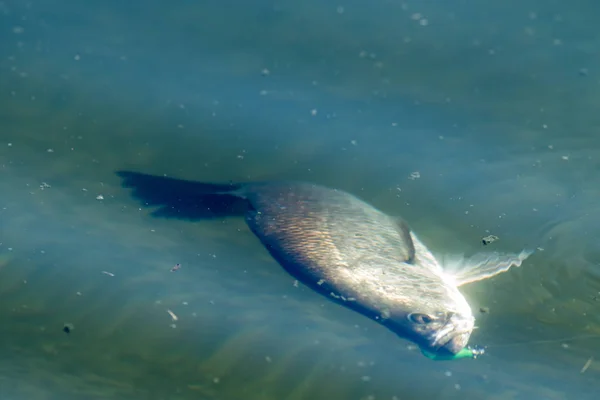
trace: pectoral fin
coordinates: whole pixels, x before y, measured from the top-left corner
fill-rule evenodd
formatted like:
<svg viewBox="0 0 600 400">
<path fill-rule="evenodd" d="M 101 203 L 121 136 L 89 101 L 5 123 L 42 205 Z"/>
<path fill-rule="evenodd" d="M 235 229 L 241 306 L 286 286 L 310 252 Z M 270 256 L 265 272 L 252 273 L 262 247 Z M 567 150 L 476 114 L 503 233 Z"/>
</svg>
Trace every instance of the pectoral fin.
<svg viewBox="0 0 600 400">
<path fill-rule="evenodd" d="M 523 250 L 520 254 L 510 253 L 479 253 L 469 258 L 457 257 L 447 257 L 444 261 L 444 272 L 453 278 L 457 286 L 461 286 L 470 283 L 487 279 L 507 271 L 513 266 L 519 267 L 525 259 L 526 259 L 534 252 L 530 250 Z"/>
</svg>

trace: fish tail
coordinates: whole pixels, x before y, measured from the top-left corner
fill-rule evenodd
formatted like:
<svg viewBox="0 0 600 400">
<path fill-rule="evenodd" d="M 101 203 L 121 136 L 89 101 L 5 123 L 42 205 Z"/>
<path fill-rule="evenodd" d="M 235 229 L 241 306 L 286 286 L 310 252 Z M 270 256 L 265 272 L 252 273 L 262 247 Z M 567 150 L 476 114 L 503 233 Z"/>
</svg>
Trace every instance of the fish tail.
<svg viewBox="0 0 600 400">
<path fill-rule="evenodd" d="M 122 179 L 122 187 L 133 189 L 133 197 L 139 200 L 145 206 L 156 206 L 160 208 L 153 213 L 156 216 L 180 218 L 195 220 L 219 217 L 243 215 L 246 209 L 246 205 L 241 192 L 244 184 L 232 183 L 210 183 L 200 182 L 123 170 L 114 172 Z"/>
<path fill-rule="evenodd" d="M 122 178 L 122 186 L 128 188 L 137 188 L 152 185 L 159 186 L 170 191 L 181 191 L 188 195 L 192 193 L 203 194 L 230 194 L 240 189 L 242 185 L 231 182 L 226 184 L 208 183 L 191 181 L 163 176 L 153 175 L 130 171 L 120 170 L 115 173 Z"/>
</svg>

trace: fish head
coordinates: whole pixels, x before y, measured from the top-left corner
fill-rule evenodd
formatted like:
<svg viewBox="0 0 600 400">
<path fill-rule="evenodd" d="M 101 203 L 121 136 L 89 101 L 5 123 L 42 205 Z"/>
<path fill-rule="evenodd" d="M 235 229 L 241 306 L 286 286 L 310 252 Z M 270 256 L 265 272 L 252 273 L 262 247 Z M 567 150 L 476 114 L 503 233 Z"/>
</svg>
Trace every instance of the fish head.
<svg viewBox="0 0 600 400">
<path fill-rule="evenodd" d="M 421 349 L 433 354 L 449 354 L 453 355 L 458 353 L 467 346 L 474 326 L 474 317 L 470 314 L 465 314 L 456 312 L 442 311 L 432 312 L 417 311 L 406 314 L 403 320 L 395 318 L 387 321 L 386 325 L 393 331 L 400 336 L 413 342 L 418 345 Z"/>
<path fill-rule="evenodd" d="M 386 312 L 382 313 L 382 323 L 399 336 L 409 340 L 418 345 L 421 349 L 430 353 L 444 355 L 455 355 L 467 346 L 469 339 L 474 328 L 475 320 L 471 309 L 466 300 L 457 287 L 448 282 L 433 280 L 427 284 L 421 283 L 408 286 L 404 285 L 394 296 L 390 296 L 387 303 Z"/>
<path fill-rule="evenodd" d="M 444 313 L 438 313 L 435 319 L 426 314 L 412 313 L 408 315 L 412 329 L 419 337 L 418 342 L 422 350 L 436 354 L 445 354 L 454 355 L 458 353 L 467 346 L 474 326 L 474 316 L 467 314 L 448 312 Z"/>
</svg>

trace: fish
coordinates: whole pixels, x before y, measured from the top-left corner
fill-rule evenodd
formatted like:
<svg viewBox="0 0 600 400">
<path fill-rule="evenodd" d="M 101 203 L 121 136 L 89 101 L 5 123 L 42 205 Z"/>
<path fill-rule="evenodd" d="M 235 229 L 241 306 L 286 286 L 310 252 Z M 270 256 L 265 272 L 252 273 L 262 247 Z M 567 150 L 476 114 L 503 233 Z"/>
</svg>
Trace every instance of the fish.
<svg viewBox="0 0 600 400">
<path fill-rule="evenodd" d="M 533 252 L 526 250 L 516 253 L 480 253 L 468 258 L 460 256 L 437 259 L 402 217 L 387 214 L 356 196 L 345 191 L 308 182 L 272 181 L 220 184 L 196 182 L 118 170 L 124 187 L 134 189 L 134 195 L 149 205 L 160 206 L 154 215 L 163 216 L 187 217 L 191 219 L 216 218 L 229 214 L 243 216 L 250 230 L 285 271 L 304 285 L 333 302 L 356 312 L 383 326 L 402 338 L 417 345 L 425 356 L 434 359 L 460 358 L 479 354 L 467 346 L 475 325 L 475 318 L 469 304 L 459 288 L 464 285 L 490 278 L 522 264 Z"/>
</svg>

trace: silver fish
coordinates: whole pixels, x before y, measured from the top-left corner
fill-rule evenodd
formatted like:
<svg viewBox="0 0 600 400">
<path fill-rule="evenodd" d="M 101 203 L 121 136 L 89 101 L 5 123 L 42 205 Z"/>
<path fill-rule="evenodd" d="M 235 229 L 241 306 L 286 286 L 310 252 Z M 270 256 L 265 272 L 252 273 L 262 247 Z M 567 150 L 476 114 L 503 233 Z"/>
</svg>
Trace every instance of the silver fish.
<svg viewBox="0 0 600 400">
<path fill-rule="evenodd" d="M 477 255 L 469 259 L 457 258 L 445 269 L 402 218 L 390 216 L 347 192 L 308 183 L 292 182 L 252 182 L 233 185 L 197 184 L 203 185 L 214 194 L 238 197 L 246 201 L 245 219 L 249 227 L 279 264 L 292 276 L 318 293 L 383 325 L 401 337 L 418 345 L 424 353 L 432 358 L 456 355 L 464 351 L 468 343 L 475 321 L 471 308 L 459 289 L 461 285 L 489 278 L 521 264 L 531 253 L 526 251 L 516 254 L 487 253 Z M 132 175 L 125 176 L 129 182 L 126 186 L 135 187 Z M 199 188 L 194 190 L 195 195 L 204 191 Z M 170 190 L 174 190 L 175 185 L 169 184 Z"/>
</svg>

